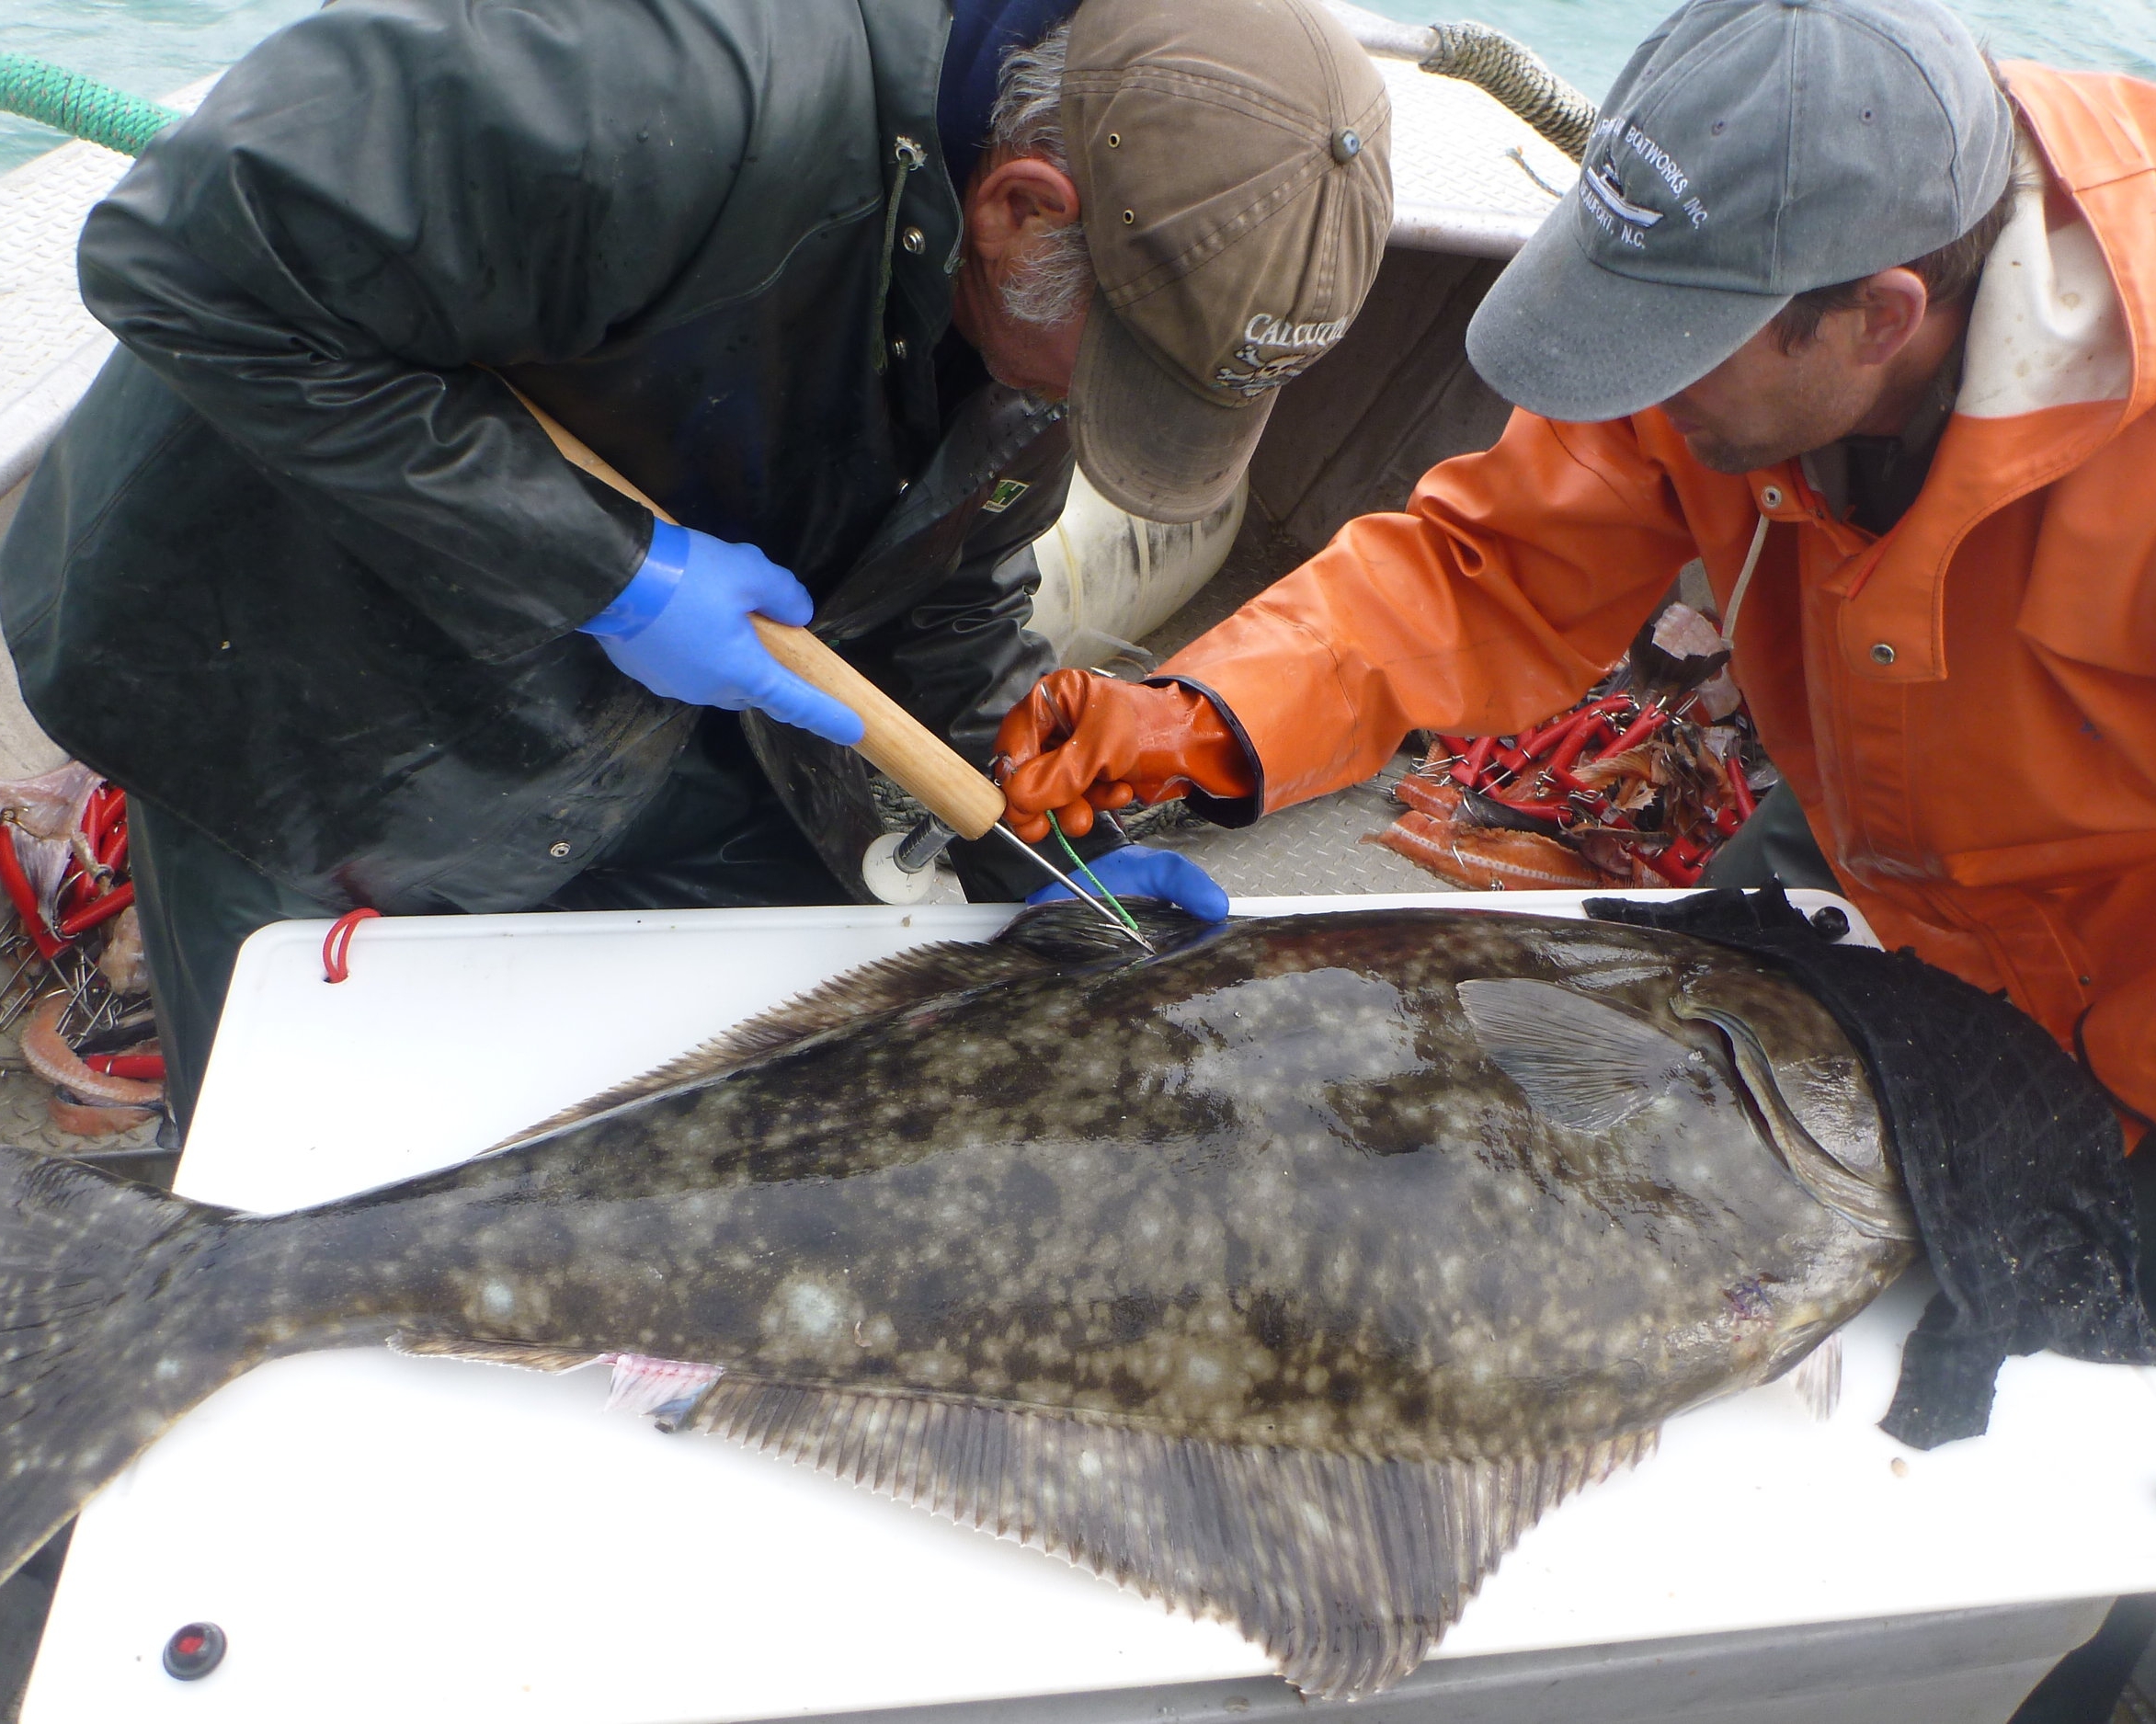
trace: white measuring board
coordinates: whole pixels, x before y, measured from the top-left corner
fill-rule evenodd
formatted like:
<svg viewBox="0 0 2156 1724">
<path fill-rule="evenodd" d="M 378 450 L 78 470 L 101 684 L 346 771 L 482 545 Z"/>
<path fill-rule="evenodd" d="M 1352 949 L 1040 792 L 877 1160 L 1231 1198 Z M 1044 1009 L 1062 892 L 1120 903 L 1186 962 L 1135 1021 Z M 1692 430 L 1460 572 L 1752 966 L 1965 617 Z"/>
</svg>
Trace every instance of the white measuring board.
<svg viewBox="0 0 2156 1724">
<path fill-rule="evenodd" d="M 1227 1627 L 1188 1621 L 1046 1558 L 708 1437 L 660 1437 L 641 1420 L 603 1411 L 603 1371 L 553 1377 L 372 1349 L 288 1359 L 254 1372 L 196 1410 L 87 1509 L 79 1524 L 22 1716 L 29 1724 L 232 1720 L 593 1724 L 737 1720 L 1261 1675 L 1265 1659 Z M 1818 1424 L 1785 1386 L 1770 1386 L 1672 1421 L 1656 1458 L 1555 1510 L 1500 1567 L 1442 1650 L 1455 1656 L 2156 1590 L 2156 1373 L 2040 1358 L 2008 1362 L 1987 1437 L 1915 1455 L 1879 1433 L 1905 1334 L 1928 1290 L 1905 1282 L 1849 1326 L 1842 1409 Z M 933 939 L 987 935 L 1008 908 L 955 906 L 413 919 L 362 925 L 345 985 L 323 984 L 320 921 L 267 928 L 244 949 L 177 1188 L 189 1196 L 262 1211 L 304 1205 L 451 1162 L 845 968 Z M 1580 893 L 1239 901 L 1240 912 L 1352 910 L 1395 903 L 1576 914 Z M 219 1623 L 231 1643 L 222 1666 L 195 1684 L 165 1676 L 158 1653 L 174 1628 L 198 1618 Z"/>
</svg>

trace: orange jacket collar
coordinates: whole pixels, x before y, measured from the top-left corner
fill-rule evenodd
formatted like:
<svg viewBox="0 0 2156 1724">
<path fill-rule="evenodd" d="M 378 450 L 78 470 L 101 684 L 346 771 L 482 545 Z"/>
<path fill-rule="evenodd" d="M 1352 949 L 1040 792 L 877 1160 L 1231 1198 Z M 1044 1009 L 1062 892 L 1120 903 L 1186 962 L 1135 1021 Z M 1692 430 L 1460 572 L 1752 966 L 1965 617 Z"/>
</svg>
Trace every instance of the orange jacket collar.
<svg viewBox="0 0 2156 1724">
<path fill-rule="evenodd" d="M 1946 676 L 1945 604 L 1946 569 L 1962 541 L 1984 518 L 2071 471 L 2156 400 L 2156 226 L 2148 217 L 2156 198 L 2156 147 L 2135 125 L 2130 80 L 2014 63 L 2009 86 L 2041 159 L 2042 190 L 2025 195 L 1987 265 L 1971 313 L 1962 388 L 1924 488 L 1899 527 L 1890 580 L 1870 589 L 1883 557 L 1864 558 L 1848 573 L 1849 624 L 1866 637 L 1896 640 L 1899 655 L 1880 680 L 1930 682 Z M 1777 488 L 1788 501 L 1762 511 L 1777 518 L 1810 514 L 1798 463 L 1753 475 L 1755 495 Z"/>
</svg>

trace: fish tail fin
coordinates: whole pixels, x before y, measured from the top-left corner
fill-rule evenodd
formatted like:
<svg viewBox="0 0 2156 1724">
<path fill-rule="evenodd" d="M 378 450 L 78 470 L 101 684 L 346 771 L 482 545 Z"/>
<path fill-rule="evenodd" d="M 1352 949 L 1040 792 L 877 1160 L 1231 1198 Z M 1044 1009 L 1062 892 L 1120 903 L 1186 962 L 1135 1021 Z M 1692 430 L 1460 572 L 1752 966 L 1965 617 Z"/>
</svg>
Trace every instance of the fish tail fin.
<svg viewBox="0 0 2156 1724">
<path fill-rule="evenodd" d="M 93 1495 L 185 1411 L 268 1353 L 220 1294 L 216 1243 L 235 1221 L 232 1211 L 202 1205 L 78 1163 L 0 1146 L 0 1580 L 9 1576 Z"/>
</svg>

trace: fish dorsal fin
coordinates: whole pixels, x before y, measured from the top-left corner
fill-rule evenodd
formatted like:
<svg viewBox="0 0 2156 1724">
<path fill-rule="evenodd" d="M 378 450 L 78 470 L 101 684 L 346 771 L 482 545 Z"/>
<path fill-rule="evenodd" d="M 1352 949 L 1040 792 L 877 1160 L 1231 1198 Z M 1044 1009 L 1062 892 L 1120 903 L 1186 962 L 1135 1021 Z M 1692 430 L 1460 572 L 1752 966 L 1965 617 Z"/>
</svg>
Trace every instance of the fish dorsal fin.
<svg viewBox="0 0 2156 1724">
<path fill-rule="evenodd" d="M 990 943 L 944 942 L 924 946 L 847 972 L 742 1022 L 670 1061 L 570 1106 L 493 1146 L 496 1151 L 532 1140 L 643 1098 L 713 1078 L 825 1032 L 881 1013 L 996 983 L 1042 974 L 1044 964 L 1023 949 Z"/>
<path fill-rule="evenodd" d="M 1462 981 L 1457 987 L 1461 1003 L 1485 1052 L 1516 1083 L 1537 1111 L 1560 1124 L 1584 1131 L 1608 1130 L 1667 1090 L 1675 1079 L 1699 1057 L 1693 1049 L 1629 1012 L 1588 998 L 1567 988 L 1527 977 Z"/>
<path fill-rule="evenodd" d="M 1023 950 L 1041 961 L 1059 968 L 1145 955 L 1141 947 L 1111 926 L 1101 908 L 1062 897 L 1023 910 L 996 936 L 996 944 Z M 1222 925 L 1198 918 L 1165 900 L 1131 896 L 1119 900 L 1158 954 L 1195 942 Z"/>
<path fill-rule="evenodd" d="M 1375 1695 L 1416 1667 L 1518 1536 L 1557 1501 L 1652 1450 L 1652 1431 L 1559 1454 L 1497 1462 L 1384 1460 L 1160 1434 L 1048 1413 L 949 1400 L 789 1386 L 726 1376 L 703 1395 L 683 1427 L 725 1436 L 970 1526 L 1031 1546 L 1194 1616 L 1224 1620 L 1263 1648 L 1287 1679 L 1314 1697 Z"/>
<path fill-rule="evenodd" d="M 429 1331 L 405 1330 L 392 1336 L 389 1344 L 392 1351 L 410 1356 L 445 1357 L 548 1373 L 565 1373 L 597 1362 L 606 1355 L 595 1352 L 565 1349 L 543 1343 L 509 1340 L 478 1338 Z"/>
<path fill-rule="evenodd" d="M 846 972 L 740 1023 L 699 1049 L 691 1057 L 709 1062 L 713 1073 L 740 1066 L 826 1032 L 854 1023 L 864 1018 L 992 985 L 1039 975 L 1043 965 L 1032 955 L 991 943 L 944 942 L 917 948 Z"/>
</svg>

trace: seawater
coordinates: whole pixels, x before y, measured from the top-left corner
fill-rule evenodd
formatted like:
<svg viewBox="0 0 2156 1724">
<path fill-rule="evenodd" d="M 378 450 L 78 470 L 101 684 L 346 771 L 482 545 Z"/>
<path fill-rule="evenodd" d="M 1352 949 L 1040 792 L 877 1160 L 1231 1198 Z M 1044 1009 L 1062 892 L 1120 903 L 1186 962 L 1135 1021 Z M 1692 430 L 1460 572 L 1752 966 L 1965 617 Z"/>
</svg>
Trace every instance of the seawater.
<svg viewBox="0 0 2156 1724">
<path fill-rule="evenodd" d="M 0 0 L 0 48 L 39 55 L 143 97 L 162 96 L 230 64 L 266 35 L 314 9 L 316 0 Z M 2062 65 L 2127 71 L 2156 80 L 2156 0 L 1962 0 L 1957 9 L 2000 58 L 2027 57 Z M 1559 74 L 1599 100 L 1635 46 L 1671 9 L 1667 0 L 1467 0 L 1463 10 L 1526 41 Z M 0 172 L 61 142 L 56 132 L 11 118 L 0 119 Z M 1443 5 L 1408 0 L 1363 0 L 1373 9 L 1408 22 L 1430 22 Z"/>
<path fill-rule="evenodd" d="M 1463 0 L 1461 10 L 1445 14 L 1415 0 L 1356 0 L 1367 8 L 1403 21 L 1429 24 L 1437 16 L 1468 16 L 1504 30 L 1532 47 L 1555 71 L 1598 102 L 1604 96 L 1638 42 L 1675 8 L 1674 0 Z M 2156 0 L 1948 0 L 1979 39 L 1999 60 L 2025 58 L 2060 66 L 2127 72 L 2156 80 Z"/>
</svg>

